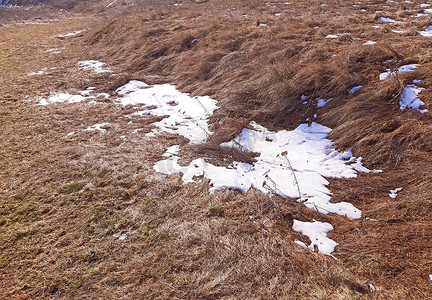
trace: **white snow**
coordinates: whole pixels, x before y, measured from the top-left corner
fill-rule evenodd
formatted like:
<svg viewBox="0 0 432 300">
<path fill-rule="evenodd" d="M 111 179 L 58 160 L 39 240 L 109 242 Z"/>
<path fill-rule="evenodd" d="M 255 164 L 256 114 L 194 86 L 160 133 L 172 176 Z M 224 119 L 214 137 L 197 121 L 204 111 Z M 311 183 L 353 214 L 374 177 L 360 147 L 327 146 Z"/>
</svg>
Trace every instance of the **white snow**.
<svg viewBox="0 0 432 300">
<path fill-rule="evenodd" d="M 424 9 L 424 11 L 423 12 L 427 14 L 428 14 L 432 13 L 432 9 Z"/>
<path fill-rule="evenodd" d="M 432 282 L 432 274 L 429 274 L 429 280 L 431 280 Z"/>
<path fill-rule="evenodd" d="M 79 68 L 85 71 L 93 71 L 96 73 L 109 73 L 113 71 L 109 69 L 105 69 L 102 67 L 106 64 L 105 63 L 95 60 L 85 60 L 87 61 L 82 61 L 78 62 Z"/>
<path fill-rule="evenodd" d="M 364 45 L 373 45 L 377 43 L 374 41 L 367 41 L 362 44 Z"/>
<path fill-rule="evenodd" d="M 178 164 L 179 157 L 174 155 L 167 159 L 158 162 L 154 167 L 156 171 L 165 174 L 183 173 L 182 179 L 184 183 L 195 182 L 194 177 L 202 176 L 210 180 L 211 192 L 226 188 L 239 190 L 245 192 L 253 187 L 265 193 L 276 194 L 284 197 L 297 198 L 310 208 L 318 211 L 323 214 L 334 213 L 353 219 L 361 217 L 361 211 L 348 202 L 330 203 L 331 193 L 327 186 L 329 182 L 324 177 L 343 178 L 353 178 L 357 176 L 357 172 L 370 172 L 361 165 L 361 158 L 355 159 L 349 151 L 340 154 L 326 137 L 331 130 L 329 128 L 313 122 L 310 127 L 306 124 L 302 124 L 294 130 L 290 131 L 283 130 L 278 132 L 272 132 L 252 122 L 251 126 L 255 129 L 244 129 L 233 141 L 221 144 L 222 147 L 236 147 L 244 151 L 260 153 L 253 164 L 235 162 L 227 167 L 220 167 L 212 165 L 201 158 L 195 159 L 187 166 L 182 166 Z"/>
<path fill-rule="evenodd" d="M 294 230 L 306 236 L 310 239 L 311 243 L 308 247 L 310 250 L 314 251 L 317 245 L 318 251 L 326 255 L 331 255 L 332 252 L 334 252 L 335 248 L 338 244 L 333 240 L 327 237 L 327 232 L 332 231 L 334 227 L 330 224 L 316 221 L 312 222 L 303 222 L 298 220 L 294 220 L 293 229 Z M 296 244 L 303 245 L 298 243 Z"/>
<path fill-rule="evenodd" d="M 338 35 L 330 34 L 326 36 L 326 38 L 333 39 L 339 38 L 338 37 Z"/>
<path fill-rule="evenodd" d="M 398 192 L 402 190 L 402 188 L 400 187 L 392 190 L 390 190 L 389 197 L 394 199 L 395 198 L 397 197 Z"/>
<path fill-rule="evenodd" d="M 432 25 L 430 25 L 423 31 L 419 31 L 418 33 L 423 36 L 426 37 L 432 37 Z"/>
<path fill-rule="evenodd" d="M 107 129 L 101 128 L 106 126 L 111 124 L 107 122 L 102 122 L 104 123 L 93 124 L 95 125 L 90 126 L 86 129 L 84 130 L 87 131 L 97 131 L 95 130 L 102 132 L 100 133 L 105 133 Z"/>
<path fill-rule="evenodd" d="M 170 147 L 169 147 L 166 152 L 161 156 L 166 157 L 171 157 L 175 156 L 179 153 L 180 149 L 180 146 L 178 145 L 174 145 Z"/>
<path fill-rule="evenodd" d="M 363 87 L 362 85 L 360 85 L 353 87 L 350 91 L 350 93 L 354 93 Z"/>
<path fill-rule="evenodd" d="M 425 89 L 412 84 L 406 86 L 402 92 L 400 100 L 400 109 L 403 110 L 407 107 L 417 110 L 422 114 L 428 112 L 428 110 L 426 109 L 420 109 L 420 106 L 423 106 L 425 103 L 418 98 L 419 93 Z"/>
<path fill-rule="evenodd" d="M 258 26 L 259 27 L 267 27 L 267 24 L 263 23 L 259 23 Z"/>
<path fill-rule="evenodd" d="M 329 183 L 325 177 L 342 178 L 355 178 L 358 172 L 371 172 L 363 166 L 361 157 L 355 159 L 350 151 L 339 153 L 327 136 L 331 129 L 314 122 L 309 126 L 303 123 L 294 130 L 273 132 L 253 122 L 232 141 L 221 144 L 220 147 L 236 147 L 242 151 L 259 153 L 254 164 L 235 162 L 226 167 L 216 166 L 207 162 L 202 158 L 196 158 L 189 165 L 181 166 L 179 162 L 180 145 L 170 146 L 163 155 L 163 159 L 153 166 L 156 171 L 167 175 L 181 173 L 183 184 L 199 182 L 204 178 L 209 180 L 211 193 L 221 189 L 234 189 L 246 192 L 253 187 L 267 194 L 297 199 L 308 207 L 324 214 L 333 213 L 353 219 L 361 218 L 361 211 L 348 202 L 331 203 L 331 191 L 326 187 Z M 131 81 L 115 91 L 119 96 L 115 101 L 123 106 L 130 105 L 137 111 L 131 115 L 144 115 L 167 116 L 160 121 L 153 123 L 158 129 L 145 135 L 154 137 L 162 131 L 186 137 L 192 143 L 204 143 L 212 133 L 208 130 L 208 119 L 218 107 L 215 100 L 208 97 L 192 97 L 176 90 L 175 86 L 168 84 L 150 86 L 140 81 Z M 310 249 L 317 245 L 320 252 L 330 255 L 337 243 L 327 238 L 326 233 L 334 228 L 328 223 L 315 222 L 311 223 L 296 221 L 296 229 L 311 238 Z M 317 99 L 322 106 L 330 100 Z"/>
<path fill-rule="evenodd" d="M 87 99 L 87 97 L 84 97 L 80 95 L 74 95 L 67 93 L 54 93 L 46 99 L 44 98 L 40 98 L 39 101 L 39 105 L 47 105 L 53 103 L 65 102 L 70 103 L 76 103 L 81 102 Z"/>
<path fill-rule="evenodd" d="M 389 17 L 379 17 L 377 21 L 385 22 L 394 23 L 401 23 L 397 21 L 396 21 Z"/>
<path fill-rule="evenodd" d="M 69 132 L 67 135 L 66 133 L 66 137 L 69 137 L 75 134 L 77 132 L 71 131 L 73 132 Z"/>
<path fill-rule="evenodd" d="M 49 49 L 44 52 L 55 54 L 57 54 L 61 53 L 61 50 L 57 48 L 51 48 L 53 49 Z"/>
<path fill-rule="evenodd" d="M 95 87 L 89 87 L 84 90 L 77 93 L 79 94 L 62 93 L 62 92 L 53 93 L 47 98 L 43 98 L 41 97 L 37 100 L 39 101 L 38 105 L 47 105 L 53 103 L 75 103 L 82 102 L 86 100 L 95 99 L 99 97 L 104 97 L 109 99 L 110 95 L 105 93 L 99 93 L 95 95 L 91 95 L 95 92 Z M 94 100 L 88 103 L 96 103 Z"/>
<path fill-rule="evenodd" d="M 127 237 L 128 236 L 124 233 L 120 235 L 118 239 L 121 240 L 125 240 Z"/>
<path fill-rule="evenodd" d="M 43 68 L 45 69 L 34 72 L 28 73 L 28 76 L 42 75 L 45 74 L 45 73 L 47 69 L 48 68 Z"/>
<path fill-rule="evenodd" d="M 393 76 L 397 74 L 398 73 L 410 72 L 415 70 L 416 69 L 421 65 L 419 64 L 407 64 L 409 65 L 404 65 L 398 68 L 395 72 L 391 72 L 390 68 L 389 70 L 388 68 L 387 71 L 380 74 L 379 77 L 380 80 L 384 80 L 391 76 Z"/>
<path fill-rule="evenodd" d="M 331 99 L 318 99 L 317 106 L 319 108 L 323 107 L 334 98 L 329 98 Z"/>
<path fill-rule="evenodd" d="M 75 36 L 80 34 L 85 31 L 83 30 L 79 30 L 77 31 L 65 34 L 61 34 L 57 36 L 59 37 L 62 38 L 65 38 Z"/>
<path fill-rule="evenodd" d="M 106 5 L 105 7 L 107 8 L 111 6 L 117 2 L 117 0 L 113 0 L 113 1 Z"/>
<path fill-rule="evenodd" d="M 126 84 L 120 87 L 116 90 L 116 93 L 120 95 L 124 95 L 138 90 L 146 87 L 150 87 L 142 81 L 132 80 Z M 121 104 L 126 105 L 130 103 L 125 104 L 123 100 Z"/>
<path fill-rule="evenodd" d="M 191 97 L 187 94 L 179 92 L 174 86 L 169 84 L 149 86 L 142 82 L 136 81 L 132 81 L 121 87 L 116 92 L 123 96 L 118 98 L 117 102 L 123 105 L 133 105 L 141 107 L 143 110 L 135 114 L 143 115 L 147 114 L 159 116 L 168 116 L 161 121 L 153 123 L 159 130 L 170 133 L 180 135 L 190 140 L 191 143 L 201 143 L 205 142 L 211 133 L 208 127 L 208 119 L 218 107 L 216 101 L 207 96 L 203 97 Z"/>
</svg>

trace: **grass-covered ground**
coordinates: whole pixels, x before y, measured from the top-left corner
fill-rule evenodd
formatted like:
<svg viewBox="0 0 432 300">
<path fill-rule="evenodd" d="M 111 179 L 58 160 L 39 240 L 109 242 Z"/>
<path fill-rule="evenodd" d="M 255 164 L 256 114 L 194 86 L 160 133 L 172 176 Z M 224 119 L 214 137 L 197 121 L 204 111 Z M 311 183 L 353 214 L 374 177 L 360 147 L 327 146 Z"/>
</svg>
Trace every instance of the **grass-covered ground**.
<svg viewBox="0 0 432 300">
<path fill-rule="evenodd" d="M 54 9 L 14 7 L 1 10 L 0 53 L 0 297 L 6 299 L 63 298 L 190 299 L 349 299 L 354 298 L 401 299 L 426 299 L 432 296 L 429 276 L 432 272 L 432 225 L 430 116 L 414 110 L 399 110 L 399 98 L 403 87 L 415 79 L 421 79 L 421 99 L 430 111 L 432 72 L 430 39 L 417 33 L 430 23 L 430 15 L 419 16 L 423 2 L 329 1 L 294 1 L 290 4 L 259 1 L 185 1 L 177 3 L 165 1 L 119 1 L 108 8 L 92 4 L 88 11 L 81 3 L 73 11 L 58 13 Z M 316 121 L 334 129 L 330 136 L 340 150 L 352 148 L 354 155 L 363 157 L 366 167 L 382 169 L 384 173 L 362 174 L 356 179 L 332 179 L 330 185 L 334 201 L 348 201 L 363 211 L 363 217 L 357 220 L 321 215 L 292 200 L 266 196 L 255 190 L 247 192 L 225 191 L 209 195 L 207 182 L 184 186 L 179 176 L 165 176 L 154 172 L 153 165 L 171 144 L 187 144 L 182 138 L 165 134 L 155 140 L 144 137 L 155 117 L 127 119 L 134 109 L 99 99 L 97 106 L 86 103 L 37 106 L 37 98 L 58 91 L 74 93 L 92 85 L 100 92 L 111 93 L 131 78 L 153 83 L 171 83 L 194 95 L 211 95 L 221 107 L 211 120 L 214 135 L 207 145 L 189 149 L 217 163 L 230 154 L 215 151 L 219 142 L 231 140 L 252 119 L 272 129 L 291 129 L 317 114 Z M 293 219 L 308 221 L 314 219 L 332 223 L 335 229 L 328 235 L 340 244 L 333 253 L 338 260 L 312 252 L 293 243 L 295 239 L 307 242 L 307 238 L 292 230 Z M 86 72 L 78 69 L 77 62 L 88 59 L 103 60 L 117 75 Z M 379 73 L 410 63 L 422 64 L 418 69 L 382 81 L 378 80 Z M 334 99 L 322 109 L 302 104 L 301 95 Z M 106 133 L 82 131 L 87 127 L 100 122 L 109 122 Z M 394 200 L 388 196 L 389 190 L 400 186 L 404 188 Z M 58 35 L 85 29 L 82 33 L 66 39 Z M 390 17 L 401 23 L 377 22 L 378 17 Z M 349 93 L 351 87 L 363 85 L 357 93 Z M 62 52 L 55 55 L 45 50 L 58 48 Z M 27 76 L 45 68 L 44 75 Z M 80 131 L 77 135 L 65 138 L 70 131 Z M 376 41 L 375 45 L 362 45 L 367 41 Z"/>
</svg>

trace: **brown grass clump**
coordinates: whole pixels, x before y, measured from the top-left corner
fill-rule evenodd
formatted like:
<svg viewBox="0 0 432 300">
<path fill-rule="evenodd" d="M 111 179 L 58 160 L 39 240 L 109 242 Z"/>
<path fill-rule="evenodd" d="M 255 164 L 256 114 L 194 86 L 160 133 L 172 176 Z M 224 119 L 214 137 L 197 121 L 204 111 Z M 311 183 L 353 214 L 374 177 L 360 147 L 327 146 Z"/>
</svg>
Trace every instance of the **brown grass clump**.
<svg viewBox="0 0 432 300">
<path fill-rule="evenodd" d="M 101 14 L 89 16 L 82 2 L 72 8 L 80 14 L 69 12 L 45 25 L 12 23 L 15 15 L 10 8 L 8 20 L 0 30 L 0 85 L 0 178 L 0 241 L 1 299 L 31 298 L 262 299 L 427 299 L 431 297 L 429 276 L 431 269 L 431 168 L 430 115 L 408 109 L 400 111 L 399 100 L 403 87 L 416 79 L 423 80 L 418 85 L 426 89 L 419 95 L 430 110 L 432 75 L 430 42 L 416 33 L 430 23 L 427 18 L 418 18 L 404 9 L 416 10 L 415 4 L 374 1 L 324 1 L 298 1 L 288 4 L 259 1 L 180 1 L 176 7 L 172 1 L 118 1 L 111 10 L 103 7 L 108 3 L 89 4 L 89 10 Z M 245 194 L 226 190 L 209 196 L 207 181 L 185 186 L 176 175 L 166 177 L 154 172 L 153 166 L 169 145 L 181 144 L 185 160 L 199 155 L 218 165 L 226 165 L 233 161 L 253 162 L 253 154 L 231 149 L 221 150 L 218 145 L 235 137 L 252 119 L 272 130 L 296 128 L 300 123 L 316 121 L 334 129 L 329 136 L 341 150 L 351 148 L 355 155 L 364 157 L 366 167 L 383 169 L 383 173 L 360 175 L 358 179 L 330 180 L 333 201 L 348 201 L 363 211 L 363 219 L 355 220 L 321 215 L 292 200 L 266 196 L 252 190 Z M 219 101 L 220 108 L 211 119 L 212 137 L 206 145 L 187 146 L 184 139 L 171 135 L 150 139 L 145 137 L 155 119 L 132 117 L 133 108 L 116 105 L 112 100 L 97 99 L 97 104 L 57 104 L 45 107 L 35 106 L 34 98 L 58 91 L 77 92 L 89 86 L 111 93 L 130 79 L 140 79 L 152 84 L 168 82 L 193 95 L 210 95 Z M 293 240 L 310 241 L 290 228 L 294 219 L 309 221 L 314 219 L 335 225 L 329 236 L 340 243 L 335 254 L 338 260 L 313 253 L 294 244 Z M 87 73 L 77 69 L 77 62 L 86 59 L 100 59 L 114 69 L 116 75 Z M 417 70 L 379 81 L 378 74 L 409 63 L 422 64 Z M 87 127 L 99 122 L 109 122 L 106 133 L 83 131 Z M 82 37 L 59 39 L 58 34 L 86 29 Z M 390 16 L 403 23 L 386 25 L 375 21 L 380 16 Z M 26 75 L 47 66 L 50 72 L 38 78 Z M 404 187 L 395 200 L 388 197 L 389 189 Z M 332 99 L 324 108 L 316 108 L 318 98 Z M 63 53 L 48 56 L 45 50 L 58 47 Z M 358 84 L 364 87 L 353 94 L 349 91 Z M 39 14 L 47 16 L 53 11 L 41 9 Z M 367 40 L 377 41 L 375 45 L 362 45 Z M 265 23 L 268 27 L 257 27 L 257 22 Z M 66 138 L 71 130 L 78 133 Z"/>
</svg>

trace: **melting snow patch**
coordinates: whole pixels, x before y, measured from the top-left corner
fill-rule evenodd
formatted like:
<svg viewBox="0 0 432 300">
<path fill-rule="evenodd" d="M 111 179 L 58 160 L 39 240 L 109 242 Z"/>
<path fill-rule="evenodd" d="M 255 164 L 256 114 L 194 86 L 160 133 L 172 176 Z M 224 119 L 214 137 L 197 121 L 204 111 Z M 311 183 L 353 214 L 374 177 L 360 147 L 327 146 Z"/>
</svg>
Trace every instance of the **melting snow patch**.
<svg viewBox="0 0 432 300">
<path fill-rule="evenodd" d="M 201 143 L 205 142 L 211 133 L 208 128 L 208 119 L 218 107 L 215 100 L 208 97 L 191 97 L 187 94 L 179 92 L 174 86 L 169 84 L 149 86 L 142 82 L 136 81 L 132 81 L 117 90 L 117 93 L 123 96 L 116 101 L 124 105 L 134 105 L 148 110 L 145 110 L 137 113 L 141 115 L 148 114 L 158 116 L 169 116 L 160 121 L 153 123 L 161 131 L 179 135 L 189 139 L 191 143 Z"/>
<path fill-rule="evenodd" d="M 389 198 L 393 198 L 393 199 L 397 197 L 397 193 L 403 189 L 401 188 L 395 188 L 397 189 L 390 190 L 389 196 L 391 197 Z"/>
<path fill-rule="evenodd" d="M 87 131 L 96 131 L 96 130 L 101 132 L 104 133 L 107 131 L 105 130 L 107 129 L 101 128 L 106 126 L 111 124 L 107 122 L 102 122 L 104 123 L 95 124 L 91 126 L 84 130 Z"/>
<path fill-rule="evenodd" d="M 424 31 L 419 31 L 418 33 L 423 36 L 426 37 L 432 37 L 432 25 L 428 26 Z"/>
<path fill-rule="evenodd" d="M 422 114 L 428 112 L 428 110 L 426 109 L 420 109 L 420 106 L 423 106 L 425 103 L 418 98 L 419 93 L 425 89 L 416 86 L 413 84 L 411 84 L 406 86 L 402 92 L 402 94 L 400 100 L 400 109 L 403 110 L 407 107 L 417 110 Z"/>
<path fill-rule="evenodd" d="M 334 39 L 338 38 L 338 35 L 330 34 L 325 37 L 329 39 Z"/>
<path fill-rule="evenodd" d="M 364 86 L 361 85 L 353 87 L 350 91 L 350 93 L 354 93 L 363 87 Z"/>
<path fill-rule="evenodd" d="M 317 245 L 318 251 L 326 255 L 331 255 L 332 252 L 334 252 L 335 248 L 338 244 L 334 240 L 327 238 L 327 232 L 332 231 L 334 227 L 330 224 L 316 221 L 312 222 L 305 222 L 294 220 L 293 229 L 294 230 L 306 236 L 311 240 L 311 244 L 307 247 L 311 250 L 314 251 Z"/>
<path fill-rule="evenodd" d="M 93 71 L 96 73 L 109 73 L 113 71 L 109 69 L 103 69 L 103 65 L 105 65 L 105 63 L 94 60 L 89 60 L 85 61 L 82 61 L 78 62 L 79 68 L 85 71 Z"/>
<path fill-rule="evenodd" d="M 367 41 L 362 44 L 364 45 L 373 45 L 377 43 L 374 41 Z"/>
<path fill-rule="evenodd" d="M 300 199 L 306 206 L 323 214 L 334 213 L 353 219 L 361 217 L 361 211 L 348 202 L 331 203 L 331 191 L 326 187 L 329 183 L 324 177 L 343 178 L 355 178 L 358 171 L 369 172 L 361 163 L 361 158 L 357 159 L 353 157 L 350 151 L 340 154 L 326 137 L 331 130 L 329 128 L 313 122 L 310 127 L 306 124 L 301 125 L 292 131 L 286 131 L 272 132 L 261 126 L 251 123 L 254 129 L 245 129 L 231 142 L 221 144 L 222 147 L 236 147 L 244 151 L 261 153 L 254 164 L 235 162 L 227 167 L 218 167 L 206 162 L 201 158 L 192 161 L 189 166 L 182 166 L 178 164 L 179 157 L 173 156 L 165 160 L 159 161 L 154 167 L 156 171 L 165 174 L 183 173 L 182 179 L 184 183 L 196 182 L 192 178 L 202 176 L 210 180 L 211 192 L 226 188 L 239 190 L 245 192 L 253 187 L 265 193 L 276 194 L 285 197 Z"/>
<path fill-rule="evenodd" d="M 407 64 L 409 65 L 404 65 L 400 67 L 399 67 L 397 71 L 393 72 L 392 73 L 390 69 L 387 69 L 387 71 L 380 74 L 379 77 L 380 80 L 384 80 L 391 76 L 393 76 L 397 74 L 398 73 L 410 72 L 415 70 L 416 69 L 421 65 L 419 64 Z"/>
</svg>

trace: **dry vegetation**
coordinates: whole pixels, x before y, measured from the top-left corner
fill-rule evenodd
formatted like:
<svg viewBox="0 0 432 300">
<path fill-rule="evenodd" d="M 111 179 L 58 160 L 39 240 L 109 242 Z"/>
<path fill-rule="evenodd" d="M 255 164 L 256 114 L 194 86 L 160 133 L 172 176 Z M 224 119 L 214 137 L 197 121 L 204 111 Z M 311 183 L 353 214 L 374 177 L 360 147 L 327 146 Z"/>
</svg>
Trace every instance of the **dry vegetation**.
<svg viewBox="0 0 432 300">
<path fill-rule="evenodd" d="M 431 116 L 412 110 L 400 111 L 398 101 L 403 86 L 415 79 L 422 79 L 421 99 L 431 111 L 432 79 L 432 41 L 416 33 L 430 23 L 429 16 L 416 18 L 419 2 L 339 1 L 296 1 L 289 5 L 260 1 L 184 1 L 177 7 L 170 1 L 118 1 L 110 11 L 97 3 L 91 6 L 92 16 L 78 3 L 74 12 L 64 12 L 48 24 L 17 24 L 11 8 L 0 12 L 9 16 L 0 28 L 0 200 L 0 299 L 60 298 L 193 299 L 427 299 L 432 297 L 428 274 L 432 274 L 432 180 L 430 174 L 432 165 Z M 363 211 L 364 218 L 356 220 L 320 215 L 291 200 L 265 196 L 255 190 L 244 194 L 229 190 L 209 196 L 207 183 L 183 186 L 178 176 L 165 177 L 154 172 L 152 166 L 169 145 L 187 143 L 179 137 L 166 135 L 155 141 L 144 137 L 154 119 L 135 118 L 133 127 L 128 124 L 131 109 L 100 100 L 99 105 L 81 104 L 59 104 L 43 107 L 29 101 L 56 91 L 78 91 L 90 86 L 109 92 L 131 79 L 140 79 L 150 83 L 174 83 L 183 91 L 198 95 L 209 95 L 221 102 L 211 122 L 214 135 L 208 144 L 191 150 L 216 162 L 223 156 L 238 160 L 253 159 L 242 154 L 217 152 L 217 145 L 232 138 L 252 119 L 272 129 L 290 129 L 318 114 L 317 121 L 334 129 L 330 136 L 339 149 L 352 148 L 354 155 L 364 157 L 367 167 L 384 169 L 380 174 L 361 174 L 357 180 L 330 180 L 334 201 L 349 201 Z M 297 246 L 292 241 L 308 239 L 291 229 L 293 218 L 308 221 L 313 218 L 332 223 L 336 229 L 328 235 L 338 242 L 336 261 Z M 114 69 L 117 76 L 79 71 L 77 62 L 84 59 L 100 59 Z M 420 63 L 420 69 L 379 82 L 378 73 L 408 63 Z M 65 138 L 66 134 L 102 122 L 111 122 L 106 134 L 82 131 L 71 138 Z M 334 99 L 323 108 L 302 104 L 301 95 Z M 58 34 L 86 29 L 82 35 L 60 40 Z M 391 25 L 376 21 L 379 16 L 389 16 L 403 23 Z M 404 189 L 395 200 L 388 197 L 389 190 L 401 185 Z M 52 15 L 53 9 L 36 9 L 42 19 Z M 26 74 L 44 68 L 49 69 L 46 75 L 30 76 Z M 46 54 L 50 48 L 61 48 L 62 54 Z M 359 84 L 365 87 L 352 95 L 349 90 Z M 376 45 L 362 45 L 367 40 L 377 41 Z M 329 34 L 338 34 L 338 39 L 325 38 Z M 258 22 L 266 23 L 268 27 L 256 27 Z M 380 288 L 373 292 L 368 284 Z M 406 30 L 402 35 L 391 30 Z M 125 241 L 117 238 L 126 233 Z"/>
</svg>

